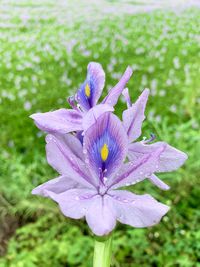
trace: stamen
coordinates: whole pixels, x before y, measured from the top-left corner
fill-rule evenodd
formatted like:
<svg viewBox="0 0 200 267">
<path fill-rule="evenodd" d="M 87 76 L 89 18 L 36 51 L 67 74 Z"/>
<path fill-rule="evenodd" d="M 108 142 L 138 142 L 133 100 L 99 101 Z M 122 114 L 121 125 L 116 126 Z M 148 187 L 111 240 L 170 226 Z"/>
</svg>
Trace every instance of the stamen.
<svg viewBox="0 0 200 267">
<path fill-rule="evenodd" d="M 156 135 L 152 133 L 149 135 L 152 136 L 148 139 L 143 141 L 143 143 L 146 143 L 144 144 L 152 142 L 156 139 Z"/>
<path fill-rule="evenodd" d="M 67 98 L 68 103 L 69 103 L 72 108 L 79 111 L 79 109 L 76 105 L 76 101 L 74 96 L 71 96 Z"/>
<path fill-rule="evenodd" d="M 105 175 L 105 174 L 107 171 L 107 169 L 104 169 L 104 170 L 101 168 L 99 168 L 99 177 L 102 184 L 105 185 L 105 183 L 106 183 L 108 179 Z"/>
</svg>

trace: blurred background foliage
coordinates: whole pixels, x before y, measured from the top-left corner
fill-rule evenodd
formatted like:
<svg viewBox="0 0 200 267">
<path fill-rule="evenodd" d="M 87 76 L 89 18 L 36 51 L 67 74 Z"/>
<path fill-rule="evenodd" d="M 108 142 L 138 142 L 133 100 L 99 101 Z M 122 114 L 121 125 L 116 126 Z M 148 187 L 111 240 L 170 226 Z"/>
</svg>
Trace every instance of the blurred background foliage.
<svg viewBox="0 0 200 267">
<path fill-rule="evenodd" d="M 137 193 L 148 192 L 161 201 L 171 206 L 171 210 L 159 225 L 146 229 L 134 229 L 128 226 L 118 225 L 114 237 L 112 267 L 153 266 L 169 267 L 173 266 L 190 267 L 200 266 L 200 230 L 199 226 L 200 216 L 199 206 L 200 186 L 200 130 L 200 86 L 199 82 L 200 72 L 200 8 L 178 5 L 171 8 L 166 4 L 172 1 L 68 1 L 54 0 L 34 1 L 29 0 L 7 1 L 2 0 L 0 4 L 0 170 L 0 267 L 26 267 L 75 266 L 86 267 L 92 265 L 93 239 L 84 221 L 73 221 L 63 217 L 55 203 L 47 199 L 32 196 L 31 191 L 35 186 L 57 175 L 46 163 L 44 147 L 44 135 L 34 125 L 29 115 L 39 111 L 43 112 L 68 106 L 66 97 L 73 94 L 84 80 L 87 64 L 91 61 L 99 61 L 106 71 L 106 84 L 104 95 L 117 81 L 128 64 L 134 69 L 134 74 L 128 85 L 133 101 L 137 98 L 140 92 L 146 87 L 152 89 L 146 112 L 147 118 L 143 128 L 143 136 L 149 137 L 150 133 L 155 133 L 158 140 L 164 140 L 187 153 L 189 158 L 184 167 L 177 172 L 159 175 L 172 187 L 170 191 L 162 192 L 147 181 L 130 188 Z M 120 114 L 125 105 L 122 97 L 116 108 L 116 113 Z"/>
</svg>

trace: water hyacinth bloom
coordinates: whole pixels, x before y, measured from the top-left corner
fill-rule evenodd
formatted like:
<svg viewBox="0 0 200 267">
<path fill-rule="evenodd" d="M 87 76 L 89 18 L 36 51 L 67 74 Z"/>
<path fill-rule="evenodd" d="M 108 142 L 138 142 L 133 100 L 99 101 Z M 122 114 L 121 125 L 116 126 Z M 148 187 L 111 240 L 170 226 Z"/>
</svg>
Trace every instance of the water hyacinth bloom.
<svg viewBox="0 0 200 267">
<path fill-rule="evenodd" d="M 60 175 L 59 177 L 41 185 L 35 188 L 32 193 L 46 197 L 49 197 L 58 203 L 63 214 L 68 217 L 76 219 L 85 218 L 90 228 L 95 235 L 101 236 L 106 235 L 114 229 L 117 221 L 136 227 L 146 227 L 151 226 L 159 222 L 163 215 L 167 213 L 169 207 L 157 201 L 148 194 L 142 195 L 137 195 L 125 190 L 118 189 L 136 183 L 155 173 L 159 170 L 160 162 L 160 157 L 165 150 L 167 145 L 163 143 L 157 147 L 153 148 L 149 153 L 145 153 L 132 161 L 126 161 L 129 149 L 129 138 L 125 129 L 120 119 L 110 112 L 106 112 L 97 118 L 94 124 L 89 127 L 85 132 L 82 144 L 77 137 L 69 133 L 64 135 L 56 134 L 48 134 L 46 138 L 46 145 L 47 161 Z"/>
<path fill-rule="evenodd" d="M 123 75 L 118 83 L 110 90 L 108 94 L 98 106 L 97 103 L 102 93 L 104 87 L 105 81 L 105 74 L 101 65 L 95 62 L 88 63 L 87 72 L 87 76 L 85 81 L 80 87 L 74 97 L 68 97 L 68 101 L 72 108 L 73 109 L 65 109 L 63 108 L 55 111 L 43 113 L 37 113 L 30 116 L 34 121 L 37 127 L 43 131 L 50 133 L 58 133 L 63 134 L 74 131 L 80 132 L 85 130 L 83 126 L 85 125 L 86 129 L 91 125 L 91 114 L 95 114 L 95 118 L 99 116 L 103 113 L 109 111 L 113 111 L 113 108 L 117 102 L 119 97 L 124 89 L 126 84 L 129 80 L 132 74 L 132 70 L 128 66 Z M 83 121 L 86 120 L 90 124 L 87 124 Z"/>
<path fill-rule="evenodd" d="M 131 102 L 128 90 L 127 88 L 122 92 L 126 100 L 127 104 L 127 109 L 122 113 L 124 127 L 128 136 L 128 158 L 132 161 L 136 160 L 143 157 L 145 155 L 151 154 L 155 150 L 160 148 L 164 146 L 164 149 L 161 154 L 159 158 L 158 164 L 157 173 L 165 172 L 169 172 L 178 169 L 184 163 L 188 156 L 183 152 L 175 148 L 164 142 L 157 142 L 150 144 L 149 143 L 153 142 L 155 138 L 153 134 L 149 140 L 134 142 L 141 134 L 141 129 L 143 121 L 145 117 L 144 113 L 149 94 L 149 89 L 145 89 L 140 96 L 137 101 L 133 104 Z M 168 185 L 162 181 L 161 181 L 154 173 L 147 177 L 151 182 L 161 189 L 166 190 L 170 189 Z"/>
</svg>

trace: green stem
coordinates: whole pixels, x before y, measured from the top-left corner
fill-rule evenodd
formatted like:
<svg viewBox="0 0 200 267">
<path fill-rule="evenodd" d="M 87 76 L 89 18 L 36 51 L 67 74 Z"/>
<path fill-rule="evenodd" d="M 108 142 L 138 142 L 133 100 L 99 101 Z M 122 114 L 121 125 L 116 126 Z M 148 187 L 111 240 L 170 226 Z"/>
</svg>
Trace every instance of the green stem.
<svg viewBox="0 0 200 267">
<path fill-rule="evenodd" d="M 111 235 L 103 238 L 96 237 L 95 241 L 94 250 L 93 267 L 110 267 L 111 258 L 112 252 L 111 254 L 112 241 L 112 237 Z"/>
</svg>

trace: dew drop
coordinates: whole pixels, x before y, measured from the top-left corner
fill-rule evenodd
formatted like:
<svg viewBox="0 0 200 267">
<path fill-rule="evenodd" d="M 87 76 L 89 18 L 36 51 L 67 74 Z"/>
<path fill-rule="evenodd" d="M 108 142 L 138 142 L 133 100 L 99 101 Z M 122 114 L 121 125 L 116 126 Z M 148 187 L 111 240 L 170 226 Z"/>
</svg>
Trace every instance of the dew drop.
<svg viewBox="0 0 200 267">
<path fill-rule="evenodd" d="M 51 139 L 53 139 L 51 135 L 48 135 L 46 138 L 47 143 L 51 141 L 53 140 Z"/>
<path fill-rule="evenodd" d="M 103 177 L 103 181 L 105 184 L 108 180 L 108 178 L 107 177 Z"/>
</svg>

